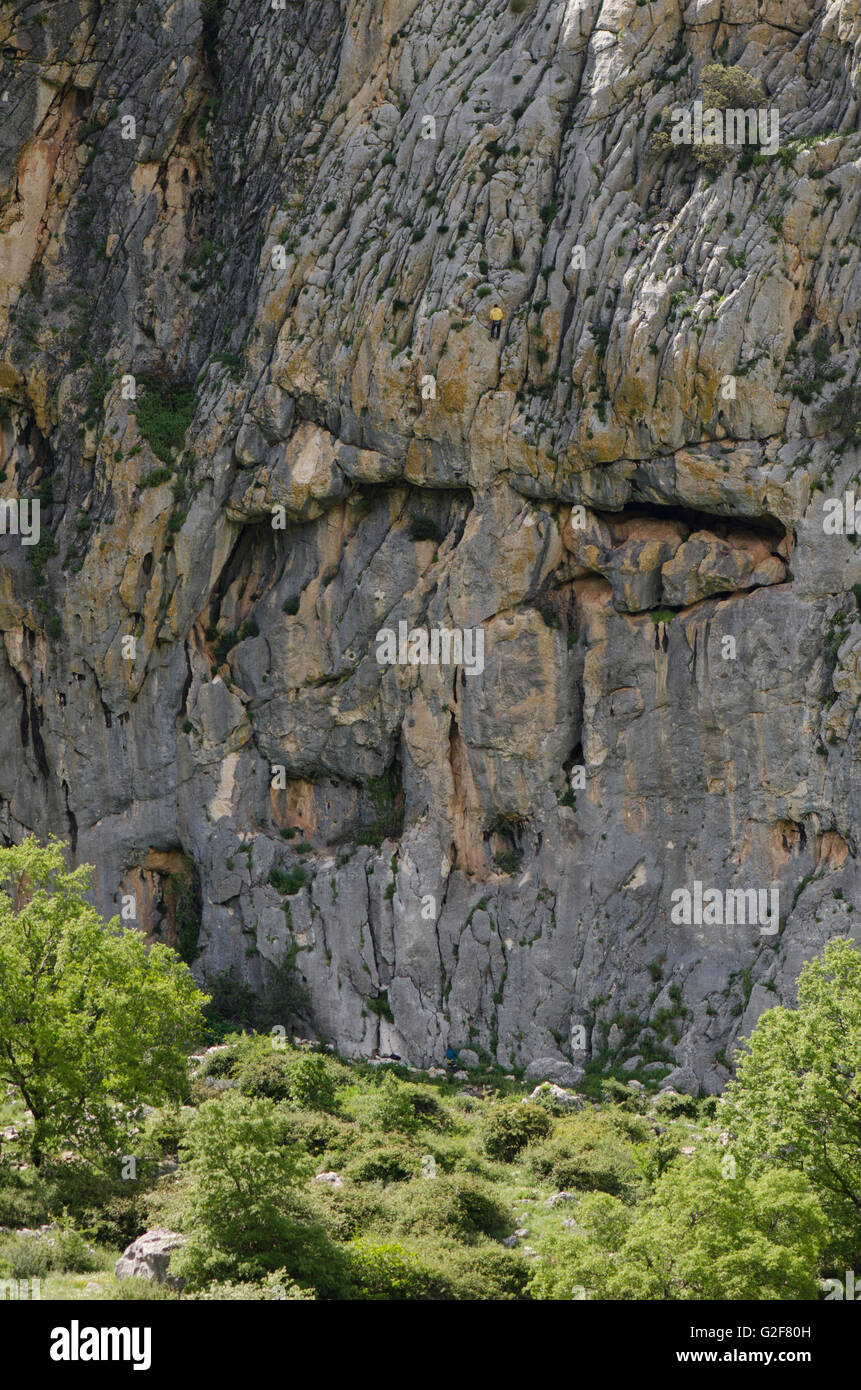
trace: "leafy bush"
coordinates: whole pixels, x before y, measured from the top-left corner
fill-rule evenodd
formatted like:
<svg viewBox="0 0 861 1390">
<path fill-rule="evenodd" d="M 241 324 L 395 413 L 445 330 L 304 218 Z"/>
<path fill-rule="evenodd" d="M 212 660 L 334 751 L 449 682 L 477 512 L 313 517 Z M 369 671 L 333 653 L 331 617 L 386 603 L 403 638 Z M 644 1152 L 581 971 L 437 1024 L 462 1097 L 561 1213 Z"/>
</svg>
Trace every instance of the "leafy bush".
<svg viewBox="0 0 861 1390">
<path fill-rule="evenodd" d="M 243 1034 L 227 1034 L 218 1049 L 205 1055 L 198 1068 L 198 1075 L 202 1077 L 223 1078 L 235 1076 L 238 1067 L 251 1056 L 266 1055 L 272 1048 L 268 1040 L 253 1038 Z"/>
<path fill-rule="evenodd" d="M 704 68 L 702 74 L 702 102 L 704 113 L 710 110 L 757 110 L 765 105 L 766 95 L 760 81 L 738 66 L 723 67 L 719 64 L 712 64 Z M 674 144 L 670 130 L 661 127 L 650 138 L 650 148 L 659 152 L 690 149 L 697 163 L 713 173 L 719 172 L 738 151 L 739 147 L 722 143 L 682 145 Z M 664 122 L 670 117 L 675 121 L 675 115 L 666 108 L 662 115 Z"/>
<path fill-rule="evenodd" d="M 765 91 L 760 81 L 738 65 L 724 67 L 719 64 L 710 64 L 702 70 L 702 97 L 704 109 L 715 109 L 719 110 L 760 108 L 766 101 Z"/>
<path fill-rule="evenodd" d="M 204 1290 L 184 1295 L 185 1299 L 200 1301 L 305 1301 L 314 1300 L 316 1296 L 313 1290 L 305 1288 L 293 1282 L 286 1270 L 280 1269 L 272 1272 L 257 1282 L 243 1282 L 212 1283 Z"/>
<path fill-rule="evenodd" d="M 324 1056 L 312 1053 L 284 1053 L 271 1051 L 248 1059 L 239 1069 L 237 1074 L 241 1091 L 248 1096 L 282 1102 L 288 1101 L 302 1109 L 332 1112 L 336 1103 L 336 1083 Z"/>
<path fill-rule="evenodd" d="M 369 1151 L 363 1152 L 350 1160 L 345 1169 L 345 1176 L 356 1182 L 380 1182 L 384 1184 L 407 1181 L 418 1176 L 420 1169 L 420 1155 L 406 1146 L 390 1146 L 381 1148 L 375 1147 Z"/>
<path fill-rule="evenodd" d="M 415 1088 L 400 1081 L 390 1072 L 386 1072 L 376 1093 L 366 1107 L 364 1121 L 366 1125 L 384 1132 L 400 1131 L 407 1134 L 414 1133 L 419 1126 L 420 1120 L 415 1101 Z"/>
<path fill-rule="evenodd" d="M 268 1054 L 252 1056 L 241 1065 L 237 1074 L 240 1089 L 243 1095 L 256 1099 L 266 1099 L 276 1102 L 283 1102 L 291 1100 L 291 1076 L 288 1056 L 271 1050 Z"/>
<path fill-rule="evenodd" d="M 44 848 L 30 835 L 21 844 L 0 850 L 0 1065 L 0 1083 L 14 1086 L 33 1115 L 32 1156 L 37 1168 L 48 1153 L 70 1147 L 97 1161 L 128 1150 L 133 1106 L 184 1098 L 188 1087 L 186 1053 L 201 1031 L 204 997 L 187 967 L 171 949 L 158 943 L 148 948 L 139 929 L 104 922 L 86 898 L 93 879 L 88 865 L 66 871 L 63 844 L 54 839 Z"/>
<path fill-rule="evenodd" d="M 39 1180 L 33 1193 L 44 1205 L 46 1214 L 30 1224 L 41 1224 L 52 1219 L 57 1211 L 67 1212 L 70 1221 L 80 1229 L 89 1229 L 90 1223 L 85 1218 L 90 1210 L 101 1207 L 119 1195 L 128 1195 L 134 1184 L 119 1177 L 119 1163 L 115 1160 L 104 1168 L 70 1156 L 63 1159 L 47 1158 L 39 1171 Z"/>
<path fill-rule="evenodd" d="M 315 1185 L 313 1199 L 316 1206 L 323 1209 L 326 1227 L 337 1241 L 349 1241 L 371 1229 L 387 1231 L 386 1191 L 380 1187 L 355 1185 L 350 1183 L 341 1189 L 334 1189 L 324 1184 Z"/>
<path fill-rule="evenodd" d="M 51 1205 L 46 1199 L 44 1191 L 40 1186 L 31 1187 L 16 1170 L 10 1170 L 5 1164 L 0 1166 L 0 1225 L 10 1227 L 31 1227 L 48 1221 L 51 1213 Z"/>
<path fill-rule="evenodd" d="M 655 1112 L 672 1119 L 683 1117 L 690 1118 L 696 1118 L 699 1110 L 699 1102 L 693 1097 L 685 1095 L 676 1095 L 666 1092 L 662 1092 L 655 1097 L 652 1103 L 652 1107 Z"/>
<path fill-rule="evenodd" d="M 483 1143 L 485 1151 L 490 1157 L 507 1162 L 512 1162 L 527 1145 L 550 1134 L 554 1124 L 546 1110 L 530 1102 L 499 1106 L 490 1111 L 483 1123 Z"/>
<path fill-rule="evenodd" d="M 269 1239 L 264 1218 L 271 1215 L 277 1223 L 279 1198 L 302 1178 L 305 1167 L 300 1154 L 286 1142 L 284 1117 L 271 1102 L 230 1094 L 203 1105 L 190 1120 L 182 1147 L 193 1183 L 190 1210 L 196 1223 L 209 1229 L 215 1242 L 250 1244 L 259 1239 L 266 1245 Z"/>
<path fill-rule="evenodd" d="M 725 1177 L 719 1157 L 701 1153 L 694 1161 L 680 1160 L 662 1175 L 651 1194 L 632 1212 L 625 1213 L 620 1204 L 585 1207 L 587 1199 L 576 1210 L 580 1231 L 567 1238 L 557 1238 L 533 1275 L 532 1292 L 538 1298 L 571 1297 L 571 1285 L 581 1285 L 599 1299 L 674 1300 L 816 1299 L 818 1293 L 815 1273 L 826 1235 L 826 1222 L 805 1176 L 776 1168 L 754 1180 L 740 1171 L 735 1178 Z"/>
<path fill-rule="evenodd" d="M 364 1300 L 375 1301 L 420 1300 L 429 1296 L 430 1280 L 419 1259 L 414 1253 L 406 1251 L 401 1245 L 393 1242 L 380 1243 L 358 1238 L 351 1244 L 352 1277 L 356 1287 L 356 1295 Z"/>
<path fill-rule="evenodd" d="M 290 1109 L 285 1118 L 285 1137 L 287 1142 L 295 1145 L 308 1155 L 317 1158 L 331 1150 L 340 1153 L 341 1145 L 348 1146 L 352 1136 L 353 1127 L 346 1122 L 320 1111 Z"/>
<path fill-rule="evenodd" d="M 570 1121 L 561 1123 L 552 1139 L 542 1144 L 533 1146 L 527 1157 L 527 1169 L 537 1178 L 551 1181 L 560 1189 L 603 1192 L 620 1196 L 634 1196 L 641 1185 L 642 1179 L 634 1146 L 620 1128 L 621 1117 L 608 1116 L 595 1112 L 584 1112 Z"/>
<path fill-rule="evenodd" d="M 293 1257 L 290 1272 L 302 1283 L 316 1284 L 315 1276 L 304 1280 L 295 1273 L 300 1264 L 306 1272 L 314 1265 L 327 1290 L 332 1287 L 326 1276 L 326 1263 L 337 1264 L 338 1252 L 332 1255 L 325 1232 L 310 1218 L 295 1190 L 312 1165 L 289 1139 L 284 1116 L 271 1101 L 250 1099 L 233 1093 L 205 1104 L 190 1121 L 184 1147 L 191 1181 L 188 1206 L 191 1229 L 190 1241 L 177 1260 L 177 1272 L 188 1276 L 193 1288 L 211 1279 L 247 1281 L 284 1266 L 288 1253 Z"/>
<path fill-rule="evenodd" d="M 502 1238 L 510 1224 L 510 1216 L 490 1186 L 473 1179 L 456 1175 L 442 1175 L 432 1179 L 423 1179 L 393 1190 L 392 1205 L 394 1223 L 404 1233 L 433 1232 L 464 1241 L 471 1241 L 481 1235 Z"/>
<path fill-rule="evenodd" d="M 88 1245 L 81 1234 L 68 1225 L 61 1225 L 55 1231 L 39 1236 L 14 1234 L 0 1242 L 0 1270 L 6 1271 L 6 1277 L 25 1279 L 44 1276 L 52 1270 L 74 1273 L 87 1273 L 103 1268 L 106 1261 L 106 1254 Z"/>
<path fill-rule="evenodd" d="M 142 491 L 157 487 L 166 482 L 170 481 L 173 476 L 173 468 L 165 466 L 161 466 L 147 472 L 141 479 L 139 485 L 140 490 Z"/>
<path fill-rule="evenodd" d="M 630 1088 L 627 1084 L 612 1076 L 608 1078 L 601 1077 L 599 1084 L 601 1099 L 625 1111 L 630 1111 L 642 1113 L 645 1108 L 645 1099 L 644 1094 Z M 610 1115 L 615 1112 L 610 1110 Z"/>
<path fill-rule="evenodd" d="M 442 1272 L 450 1291 L 449 1295 L 459 1301 L 501 1301 L 524 1300 L 528 1297 L 527 1289 L 530 1273 L 529 1262 L 519 1253 L 491 1245 L 483 1245 L 470 1249 L 454 1249 L 441 1262 Z"/>
<path fill-rule="evenodd" d="M 537 1088 L 537 1093 L 531 1097 L 532 1102 L 552 1116 L 557 1118 L 570 1115 L 572 1107 L 572 1103 L 564 1098 L 555 1096 L 550 1082 L 544 1082 Z"/>
<path fill-rule="evenodd" d="M 105 1254 L 89 1244 L 77 1230 L 65 1225 L 60 1228 L 55 1237 L 55 1245 L 52 1255 L 53 1267 L 59 1270 L 74 1273 L 87 1273 L 102 1269 L 106 1263 Z"/>
<path fill-rule="evenodd" d="M 735 1151 L 756 1173 L 777 1166 L 800 1169 L 813 1184 L 832 1225 L 834 1254 L 849 1261 L 861 1255 L 858 1214 L 861 1207 L 861 1166 L 858 1161 L 861 1108 L 857 1079 L 861 1070 L 861 953 L 851 938 L 832 937 L 821 956 L 804 964 L 797 985 L 798 1008 L 777 1007 L 762 1013 L 743 1053 L 738 1054 L 735 1080 L 728 1085 L 721 1108 L 723 1124 L 730 1126 Z"/>
<path fill-rule="evenodd" d="M 290 1092 L 293 1103 L 302 1108 L 330 1112 L 336 1107 L 336 1084 L 324 1057 L 313 1053 L 303 1053 L 291 1059 L 290 1072 Z"/>
<path fill-rule="evenodd" d="M 29 1236 L 13 1235 L 0 1242 L 0 1266 L 4 1277 L 18 1279 L 43 1278 L 53 1266 L 51 1251 L 44 1240 Z"/>
<path fill-rule="evenodd" d="M 99 1246 L 123 1249 L 147 1229 L 146 1211 L 143 1196 L 137 1191 L 122 1191 L 107 1197 L 97 1206 L 93 1206 L 82 1213 L 80 1220 L 93 1242 Z M 122 1186 L 127 1189 L 131 1184 L 125 1181 Z"/>
</svg>

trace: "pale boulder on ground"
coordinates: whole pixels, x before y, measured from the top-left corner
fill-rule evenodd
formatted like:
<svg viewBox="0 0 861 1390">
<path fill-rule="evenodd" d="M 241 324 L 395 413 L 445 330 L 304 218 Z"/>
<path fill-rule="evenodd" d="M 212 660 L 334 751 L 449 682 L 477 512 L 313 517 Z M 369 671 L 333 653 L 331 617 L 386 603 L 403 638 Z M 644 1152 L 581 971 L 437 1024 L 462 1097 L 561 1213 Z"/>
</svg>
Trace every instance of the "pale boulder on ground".
<svg viewBox="0 0 861 1390">
<path fill-rule="evenodd" d="M 578 1085 L 586 1074 L 583 1068 L 557 1058 L 547 1057 L 542 1057 L 533 1060 L 527 1067 L 524 1076 L 525 1082 L 538 1082 L 543 1081 L 554 1082 L 561 1087 Z"/>
<path fill-rule="evenodd" d="M 315 1177 L 314 1181 L 328 1186 L 333 1190 L 338 1190 L 344 1187 L 344 1181 L 339 1173 L 332 1171 L 318 1173 Z"/>
<path fill-rule="evenodd" d="M 584 1102 L 581 1097 L 553 1083 L 547 1082 L 541 1082 L 530 1094 L 529 1099 L 533 1101 L 545 1099 L 553 1105 L 564 1109 L 583 1108 Z"/>
<path fill-rule="evenodd" d="M 186 1238 L 181 1234 L 162 1228 L 157 1228 L 136 1238 L 125 1250 L 115 1266 L 114 1272 L 117 1279 L 142 1278 L 179 1290 L 185 1282 L 169 1273 L 171 1254 L 183 1247 Z"/>
</svg>

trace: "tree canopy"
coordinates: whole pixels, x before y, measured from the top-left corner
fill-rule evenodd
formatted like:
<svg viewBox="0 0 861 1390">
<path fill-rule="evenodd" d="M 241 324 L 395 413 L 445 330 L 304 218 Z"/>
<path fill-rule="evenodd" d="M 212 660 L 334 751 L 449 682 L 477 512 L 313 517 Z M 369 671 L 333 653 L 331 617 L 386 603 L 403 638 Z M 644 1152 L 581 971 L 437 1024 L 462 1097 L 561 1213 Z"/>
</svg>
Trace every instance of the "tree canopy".
<svg viewBox="0 0 861 1390">
<path fill-rule="evenodd" d="M 804 1172 L 814 1185 L 832 1222 L 834 1253 L 852 1259 L 861 1253 L 861 955 L 851 938 L 830 939 L 822 955 L 805 963 L 798 978 L 796 1010 L 778 1006 L 761 1015 L 744 1051 L 736 1057 L 736 1078 L 727 1086 L 721 1111 L 733 1135 L 733 1151 L 756 1172 L 778 1165 Z"/>
<path fill-rule="evenodd" d="M 33 1158 L 38 1164 L 45 1153 L 67 1148 L 91 1157 L 121 1154 L 138 1107 L 181 1098 L 187 1090 L 186 1054 L 201 1032 L 206 998 L 175 951 L 161 944 L 148 946 L 140 930 L 123 926 L 117 917 L 106 923 L 85 897 L 93 882 L 90 866 L 67 869 L 62 841 L 53 839 L 44 847 L 33 836 L 0 852 L 0 1081 L 16 1088 L 34 1119 Z"/>
</svg>

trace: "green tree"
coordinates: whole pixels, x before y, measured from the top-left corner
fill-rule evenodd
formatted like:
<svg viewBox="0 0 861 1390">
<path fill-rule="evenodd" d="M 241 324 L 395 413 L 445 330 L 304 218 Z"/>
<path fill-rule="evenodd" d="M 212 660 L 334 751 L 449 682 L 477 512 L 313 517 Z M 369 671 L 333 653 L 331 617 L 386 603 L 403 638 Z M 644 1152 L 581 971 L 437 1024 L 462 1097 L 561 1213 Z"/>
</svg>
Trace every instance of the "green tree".
<svg viewBox="0 0 861 1390">
<path fill-rule="evenodd" d="M 816 1278 L 826 1233 L 825 1217 L 805 1176 L 778 1168 L 751 1178 L 738 1167 L 735 1178 L 726 1177 L 719 1158 L 703 1156 L 691 1162 L 680 1160 L 665 1171 L 649 1198 L 642 1204 L 620 1250 L 618 1263 L 607 1280 L 607 1297 L 621 1299 L 716 1299 L 733 1300 L 814 1299 L 819 1295 Z"/>
<path fill-rule="evenodd" d="M 830 1216 L 834 1234 L 833 1253 L 853 1258 L 861 1252 L 861 955 L 851 938 L 835 938 L 828 942 L 822 956 L 806 963 L 799 975 L 796 1010 L 780 1006 L 762 1013 L 745 1051 L 736 1055 L 737 1075 L 727 1088 L 720 1113 L 733 1135 L 733 1149 L 756 1170 L 777 1163 L 806 1173 Z"/>
<path fill-rule="evenodd" d="M 191 1119 L 183 1145 L 192 1186 L 189 1213 L 193 1227 L 206 1238 L 207 1243 L 236 1254 L 249 1257 L 278 1249 L 278 1234 L 284 1214 L 284 1199 L 298 1183 L 307 1165 L 299 1148 L 289 1143 L 287 1115 L 268 1099 L 253 1099 L 233 1094 L 204 1104 Z"/>
<path fill-rule="evenodd" d="M 721 1159 L 705 1153 L 692 1161 L 678 1160 L 662 1175 L 651 1194 L 631 1214 L 617 1198 L 595 1194 L 582 1200 L 575 1214 L 580 1229 L 570 1236 L 555 1236 L 534 1274 L 530 1291 L 539 1299 L 572 1298 L 579 1286 L 591 1297 L 614 1300 L 758 1300 L 815 1299 L 818 1295 L 817 1276 L 827 1223 L 809 1183 L 801 1173 L 778 1169 L 750 1178 L 737 1169 L 735 1178 L 725 1176 Z"/>
<path fill-rule="evenodd" d="M 89 866 L 66 869 L 63 843 L 54 838 L 44 847 L 31 835 L 18 846 L 0 850 L 0 1081 L 15 1088 L 34 1117 L 33 1162 L 38 1165 L 46 1153 L 68 1147 L 92 1159 L 123 1153 L 136 1107 L 183 1098 L 187 1088 L 186 1053 L 201 1031 L 205 998 L 176 952 L 161 944 L 148 948 L 140 931 L 122 927 L 118 918 L 106 923 L 85 898 L 93 877 Z"/>
<path fill-rule="evenodd" d="M 253 1099 L 233 1093 L 203 1105 L 190 1121 L 183 1149 L 191 1185 L 185 1220 L 191 1231 L 188 1245 L 177 1262 L 177 1270 L 197 1288 L 213 1279 L 256 1280 L 268 1272 L 283 1270 L 304 1287 L 315 1287 L 323 1297 L 343 1296 L 349 1285 L 350 1267 L 348 1257 L 332 1241 L 298 1186 L 313 1170 L 313 1164 L 293 1136 L 290 1113 L 268 1099 Z"/>
</svg>

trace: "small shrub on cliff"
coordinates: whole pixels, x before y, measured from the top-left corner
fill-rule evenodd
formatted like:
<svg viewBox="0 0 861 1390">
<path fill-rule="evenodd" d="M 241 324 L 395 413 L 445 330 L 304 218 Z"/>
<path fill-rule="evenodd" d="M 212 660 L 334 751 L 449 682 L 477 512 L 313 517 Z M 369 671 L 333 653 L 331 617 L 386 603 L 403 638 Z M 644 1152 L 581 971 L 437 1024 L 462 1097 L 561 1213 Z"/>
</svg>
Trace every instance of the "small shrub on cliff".
<svg viewBox="0 0 861 1390">
<path fill-rule="evenodd" d="M 846 442 L 855 443 L 861 442 L 861 385 L 855 384 L 842 387 L 829 402 L 822 407 L 819 413 L 819 422 L 826 430 L 835 430 Z"/>
<path fill-rule="evenodd" d="M 399 768 L 396 763 L 379 777 L 368 779 L 367 789 L 374 808 L 374 822 L 368 827 L 360 830 L 356 837 L 358 844 L 380 847 L 385 839 L 398 839 L 403 832 L 404 800 Z"/>
<path fill-rule="evenodd" d="M 719 64 L 711 64 L 704 69 L 702 75 L 702 100 L 704 127 L 707 131 L 708 112 L 745 111 L 758 111 L 766 103 L 766 95 L 760 81 L 738 66 L 723 67 Z M 665 109 L 659 122 L 660 128 L 650 137 L 649 148 L 659 153 L 690 149 L 696 162 L 713 173 L 718 173 L 741 148 L 737 145 L 720 142 L 712 143 L 692 143 L 688 140 L 678 143 L 673 140 L 672 129 L 679 119 L 680 109 L 675 107 Z"/>
<path fill-rule="evenodd" d="M 269 875 L 268 882 L 280 893 L 286 896 L 294 896 L 307 884 L 308 874 L 304 865 L 298 864 L 288 871 L 277 867 L 272 868 Z"/>
<path fill-rule="evenodd" d="M 445 537 L 437 525 L 431 518 L 423 516 L 417 516 L 411 519 L 409 526 L 409 534 L 411 539 L 417 542 L 429 540 L 440 544 Z"/>
<path fill-rule="evenodd" d="M 173 383 L 156 377 L 142 378 L 143 393 L 139 397 L 136 407 L 137 428 L 149 443 L 155 455 L 165 464 L 171 463 L 177 450 L 181 449 L 196 407 L 196 399 L 193 385 L 189 383 Z"/>
</svg>

